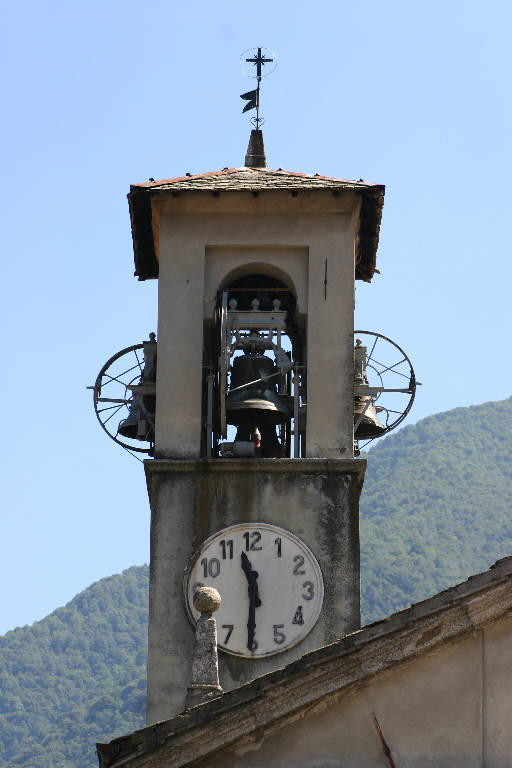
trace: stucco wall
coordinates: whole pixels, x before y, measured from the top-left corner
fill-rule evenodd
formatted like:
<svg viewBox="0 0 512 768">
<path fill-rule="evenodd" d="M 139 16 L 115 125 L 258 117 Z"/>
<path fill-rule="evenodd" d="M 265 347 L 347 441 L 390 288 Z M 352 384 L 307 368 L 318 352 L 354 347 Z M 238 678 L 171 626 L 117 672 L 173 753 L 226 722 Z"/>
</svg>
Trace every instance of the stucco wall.
<svg viewBox="0 0 512 768">
<path fill-rule="evenodd" d="M 295 284 L 300 312 L 307 306 L 308 376 L 307 454 L 311 457 L 351 457 L 353 449 L 353 331 L 355 235 L 360 201 L 350 192 L 335 198 L 329 193 L 293 198 L 287 193 L 274 192 L 257 199 L 247 193 L 218 198 L 165 199 L 159 209 L 159 293 L 158 358 L 155 455 L 160 458 L 198 458 L 200 453 L 203 332 L 203 317 L 213 314 L 217 278 L 241 266 L 241 258 L 254 263 L 254 248 L 259 249 L 258 262 L 267 262 L 285 271 L 290 270 L 290 281 Z"/>
<path fill-rule="evenodd" d="M 512 679 L 512 618 L 506 618 L 468 638 L 381 674 L 337 701 L 327 698 L 299 720 L 265 739 L 242 748 L 231 748 L 216 755 L 217 764 L 227 768 L 317 768 L 381 768 L 387 764 L 371 715 L 375 712 L 398 768 L 506 768 L 512 764 L 512 696 L 510 683 Z"/>
</svg>

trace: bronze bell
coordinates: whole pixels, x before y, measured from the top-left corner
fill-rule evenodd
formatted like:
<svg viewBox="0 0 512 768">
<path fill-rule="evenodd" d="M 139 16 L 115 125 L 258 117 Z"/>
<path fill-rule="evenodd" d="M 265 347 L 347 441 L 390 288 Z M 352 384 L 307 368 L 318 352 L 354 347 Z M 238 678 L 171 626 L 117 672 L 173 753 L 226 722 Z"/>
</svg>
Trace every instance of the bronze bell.
<svg viewBox="0 0 512 768">
<path fill-rule="evenodd" d="M 129 412 L 127 417 L 119 423 L 118 433 L 124 437 L 133 439 L 144 440 L 152 440 L 151 432 L 151 428 L 145 416 L 137 396 L 132 396 L 129 401 Z"/>
<path fill-rule="evenodd" d="M 354 423 L 356 425 L 364 409 L 364 412 L 354 434 L 355 440 L 369 439 L 379 437 L 385 433 L 386 429 L 377 416 L 377 410 L 370 395 L 365 397 L 356 397 L 354 407 Z"/>
<path fill-rule="evenodd" d="M 252 352 L 235 358 L 233 362 L 230 387 L 226 400 L 226 410 L 228 423 L 238 426 L 247 423 L 259 425 L 259 419 L 275 425 L 285 422 L 291 418 L 291 397 L 277 393 L 277 384 L 279 373 L 278 369 L 270 358 L 258 352 Z"/>
<path fill-rule="evenodd" d="M 369 394 L 356 395 L 354 401 L 354 425 L 356 425 L 354 436 L 355 440 L 368 439 L 379 437 L 386 432 L 386 427 L 382 424 L 377 415 L 378 407 L 375 407 L 373 397 Z M 354 353 L 354 382 L 356 393 L 358 387 L 369 387 L 369 383 L 366 370 L 367 356 L 367 348 L 363 345 L 361 340 L 357 338 Z"/>
<path fill-rule="evenodd" d="M 143 342 L 145 364 L 138 385 L 131 387 L 132 395 L 128 402 L 129 410 L 128 417 L 120 422 L 118 428 L 118 433 L 124 437 L 145 441 L 154 441 L 154 431 L 153 427 L 155 414 L 156 400 L 155 391 L 157 356 L 157 345 L 155 333 L 149 333 L 149 341 Z"/>
<path fill-rule="evenodd" d="M 251 440 L 257 429 L 261 434 L 261 456 L 277 455 L 281 448 L 276 433 L 276 426 L 292 419 L 293 404 L 291 396 L 278 393 L 277 384 L 279 377 L 279 370 L 270 358 L 256 350 L 234 358 L 232 367 L 230 387 L 226 400 L 226 414 L 227 422 L 238 427 L 235 441 Z"/>
</svg>

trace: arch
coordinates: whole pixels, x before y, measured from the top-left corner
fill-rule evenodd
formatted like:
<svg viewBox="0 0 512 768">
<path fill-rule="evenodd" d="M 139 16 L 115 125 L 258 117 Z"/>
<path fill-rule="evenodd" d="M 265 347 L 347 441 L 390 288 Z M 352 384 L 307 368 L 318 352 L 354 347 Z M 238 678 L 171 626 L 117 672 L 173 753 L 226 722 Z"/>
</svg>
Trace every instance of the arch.
<svg viewBox="0 0 512 768">
<path fill-rule="evenodd" d="M 227 289 L 234 283 L 245 277 L 249 277 L 253 275 L 264 275 L 281 283 L 283 287 L 288 289 L 295 299 L 297 299 L 297 291 L 293 281 L 289 274 L 282 269 L 271 263 L 260 261 L 255 261 L 243 264 L 229 271 L 220 282 L 218 287 L 218 291 L 223 291 Z"/>
</svg>

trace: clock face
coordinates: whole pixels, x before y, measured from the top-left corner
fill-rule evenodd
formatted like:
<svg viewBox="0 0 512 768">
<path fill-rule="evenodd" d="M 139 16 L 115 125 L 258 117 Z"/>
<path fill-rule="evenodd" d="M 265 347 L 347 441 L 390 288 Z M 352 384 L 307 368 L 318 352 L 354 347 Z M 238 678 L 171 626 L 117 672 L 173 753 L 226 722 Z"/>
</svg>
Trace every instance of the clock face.
<svg viewBox="0 0 512 768">
<path fill-rule="evenodd" d="M 215 613 L 219 648 L 232 654 L 253 658 L 267 656 L 284 651 L 300 642 L 314 626 L 319 616 L 323 599 L 323 579 L 319 564 L 310 549 L 298 537 L 279 527 L 264 523 L 248 523 L 231 526 L 220 531 L 205 541 L 196 555 L 185 576 L 185 599 L 189 615 L 194 622 L 200 617 L 193 605 L 192 600 L 194 592 L 200 586 L 214 587 L 222 597 L 221 607 Z"/>
</svg>

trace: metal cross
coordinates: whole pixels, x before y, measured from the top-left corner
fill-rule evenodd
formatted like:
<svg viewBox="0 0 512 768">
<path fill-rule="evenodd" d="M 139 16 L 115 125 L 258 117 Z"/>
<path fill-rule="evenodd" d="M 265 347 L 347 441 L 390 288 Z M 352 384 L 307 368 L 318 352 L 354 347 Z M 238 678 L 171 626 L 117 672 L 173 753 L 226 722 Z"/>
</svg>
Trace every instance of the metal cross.
<svg viewBox="0 0 512 768">
<path fill-rule="evenodd" d="M 261 78 L 261 68 L 262 64 L 274 62 L 272 58 L 264 58 L 261 47 L 258 47 L 258 53 L 254 58 L 250 58 L 246 59 L 246 62 L 256 64 L 257 68 L 257 74 L 258 82 Z"/>
</svg>

